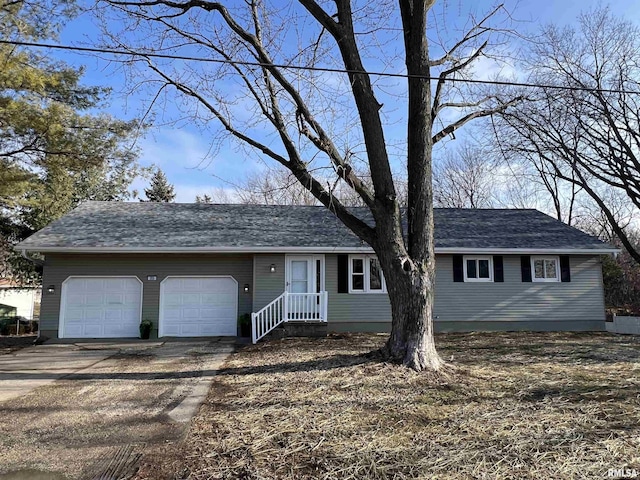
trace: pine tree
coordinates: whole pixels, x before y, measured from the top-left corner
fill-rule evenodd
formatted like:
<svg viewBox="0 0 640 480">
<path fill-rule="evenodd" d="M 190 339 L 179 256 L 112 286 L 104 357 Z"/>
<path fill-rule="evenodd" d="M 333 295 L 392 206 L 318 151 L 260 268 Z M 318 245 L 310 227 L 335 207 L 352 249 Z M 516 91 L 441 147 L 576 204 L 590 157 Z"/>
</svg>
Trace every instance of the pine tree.
<svg viewBox="0 0 640 480">
<path fill-rule="evenodd" d="M 144 190 L 148 202 L 172 202 L 176 196 L 173 185 L 170 184 L 161 169 L 157 169 L 151 178 L 150 187 Z"/>
<path fill-rule="evenodd" d="M 82 81 L 83 68 L 74 67 L 51 57 L 44 50 L 0 43 L 0 276 L 6 276 L 23 285 L 41 282 L 38 271 L 13 248 L 15 244 L 64 214 L 84 200 L 122 200 L 132 198 L 128 187 L 140 171 L 136 161 L 138 152 L 130 146 L 133 136 L 139 133 L 139 120 L 124 121 L 101 112 L 109 97 L 110 88 L 84 85 Z M 0 38 L 5 41 L 28 42 L 57 42 L 57 32 L 80 11 L 74 0 L 51 0 L 29 1 L 0 0 Z"/>
</svg>

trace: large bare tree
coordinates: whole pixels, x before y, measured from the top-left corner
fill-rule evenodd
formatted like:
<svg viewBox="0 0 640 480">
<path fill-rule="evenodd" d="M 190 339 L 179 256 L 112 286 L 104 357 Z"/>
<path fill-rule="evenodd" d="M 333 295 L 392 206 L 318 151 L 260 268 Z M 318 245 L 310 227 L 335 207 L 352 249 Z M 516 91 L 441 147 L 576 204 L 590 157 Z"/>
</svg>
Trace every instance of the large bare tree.
<svg viewBox="0 0 640 480">
<path fill-rule="evenodd" d="M 119 24 L 129 27 L 123 32 L 107 32 L 109 45 L 127 49 L 142 59 L 165 93 L 169 87 L 181 92 L 192 119 L 218 123 L 227 134 L 249 147 L 248 155 L 261 155 L 284 166 L 315 198 L 376 252 L 386 277 L 392 312 L 392 331 L 384 351 L 388 358 L 417 370 L 441 368 L 443 364 L 434 345 L 432 308 L 435 276 L 432 177 L 432 146 L 472 120 L 506 110 L 518 100 L 470 93 L 462 97 L 464 89 L 450 80 L 463 78 L 475 60 L 491 54 L 491 34 L 504 34 L 507 20 L 501 6 L 466 23 L 468 30 L 452 42 L 435 42 L 436 55 L 430 56 L 427 18 L 436 0 L 325 1 L 303 0 L 280 3 L 252 0 L 225 4 L 208 0 L 100 0 L 97 9 L 118 17 Z M 368 216 L 357 216 L 324 181 L 329 172 L 355 192 L 370 211 Z M 409 207 L 402 210 L 392 173 L 392 161 L 404 155 Z M 222 64 L 167 61 L 148 55 L 157 52 L 202 57 Z M 392 128 L 401 128 L 406 139 L 399 148 L 386 140 Z M 404 72 L 404 81 L 368 73 L 373 71 Z M 404 106 L 403 127 L 399 127 L 393 112 Z M 396 93 L 385 105 L 379 99 L 387 89 Z M 370 185 L 356 173 L 360 171 L 370 172 Z M 335 70 L 317 71 L 312 67 L 329 67 Z"/>
<path fill-rule="evenodd" d="M 616 18 L 606 8 L 588 12 L 580 16 L 577 28 L 561 28 L 549 25 L 532 47 L 527 61 L 531 82 L 545 86 L 532 91 L 528 95 L 530 101 L 495 118 L 497 138 L 506 153 L 528 160 L 535 168 L 550 190 L 569 192 L 571 200 L 578 191 L 588 195 L 607 219 L 612 230 L 636 261 L 640 262 L 640 253 L 626 234 L 625 220 L 620 221 L 615 205 L 608 200 L 621 192 L 636 212 L 640 214 L 640 29 L 629 21 Z M 560 203 L 554 205 L 560 217 Z"/>
</svg>

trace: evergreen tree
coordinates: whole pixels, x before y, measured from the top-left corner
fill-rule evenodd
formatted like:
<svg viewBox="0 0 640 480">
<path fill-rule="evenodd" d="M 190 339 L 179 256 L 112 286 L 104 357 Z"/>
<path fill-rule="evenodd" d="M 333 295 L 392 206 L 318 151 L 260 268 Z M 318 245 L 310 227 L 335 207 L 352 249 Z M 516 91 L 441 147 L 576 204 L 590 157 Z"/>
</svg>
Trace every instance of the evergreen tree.
<svg viewBox="0 0 640 480">
<path fill-rule="evenodd" d="M 88 113 L 103 106 L 109 92 L 108 88 L 83 86 L 81 82 L 82 71 L 50 58 L 41 52 L 18 46 L 2 44 L 0 48 L 0 185 L 0 276 L 9 276 L 22 283 L 39 282 L 39 276 L 32 264 L 23 259 L 13 249 L 13 245 L 67 212 L 83 200 L 110 200 L 130 198 L 129 186 L 139 171 L 136 161 L 137 153 L 127 144 L 139 130 L 138 121 L 123 121 L 107 115 Z M 60 26 L 76 12 L 74 0 L 9 1 L 0 0 L 0 39 L 12 41 L 38 41 L 56 39 Z"/>
<path fill-rule="evenodd" d="M 144 190 L 148 202 L 172 202 L 176 196 L 173 185 L 169 183 L 164 173 L 158 168 L 151 178 L 150 187 Z"/>
</svg>

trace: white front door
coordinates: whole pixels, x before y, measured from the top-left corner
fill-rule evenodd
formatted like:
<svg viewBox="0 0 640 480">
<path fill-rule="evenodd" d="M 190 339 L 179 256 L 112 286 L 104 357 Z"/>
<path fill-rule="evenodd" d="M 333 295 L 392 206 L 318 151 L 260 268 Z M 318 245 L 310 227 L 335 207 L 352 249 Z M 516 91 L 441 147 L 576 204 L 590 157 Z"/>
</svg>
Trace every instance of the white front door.
<svg viewBox="0 0 640 480">
<path fill-rule="evenodd" d="M 288 255 L 286 263 L 286 286 L 285 290 L 290 293 L 318 293 L 324 290 L 324 256 L 320 255 L 312 255 L 308 256 L 296 255 Z"/>
<path fill-rule="evenodd" d="M 315 294 L 324 291 L 324 256 L 320 255 L 311 255 L 307 256 L 297 255 L 290 255 L 286 257 L 286 291 L 291 294 L 288 301 L 289 309 L 289 319 L 292 320 L 303 318 L 308 316 L 309 312 L 316 312 L 320 303 L 320 297 L 312 295 L 306 296 L 302 294 Z"/>
</svg>

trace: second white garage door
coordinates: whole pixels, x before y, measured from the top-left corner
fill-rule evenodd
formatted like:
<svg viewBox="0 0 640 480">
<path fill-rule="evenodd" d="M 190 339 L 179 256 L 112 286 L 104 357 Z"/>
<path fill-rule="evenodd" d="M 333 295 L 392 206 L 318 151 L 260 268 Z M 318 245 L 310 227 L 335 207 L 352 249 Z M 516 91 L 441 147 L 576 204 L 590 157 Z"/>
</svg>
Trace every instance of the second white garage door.
<svg viewBox="0 0 640 480">
<path fill-rule="evenodd" d="M 160 309 L 159 336 L 237 336 L 237 307 L 238 289 L 237 282 L 232 277 L 168 277 L 161 283 L 160 296 Z"/>
</svg>

